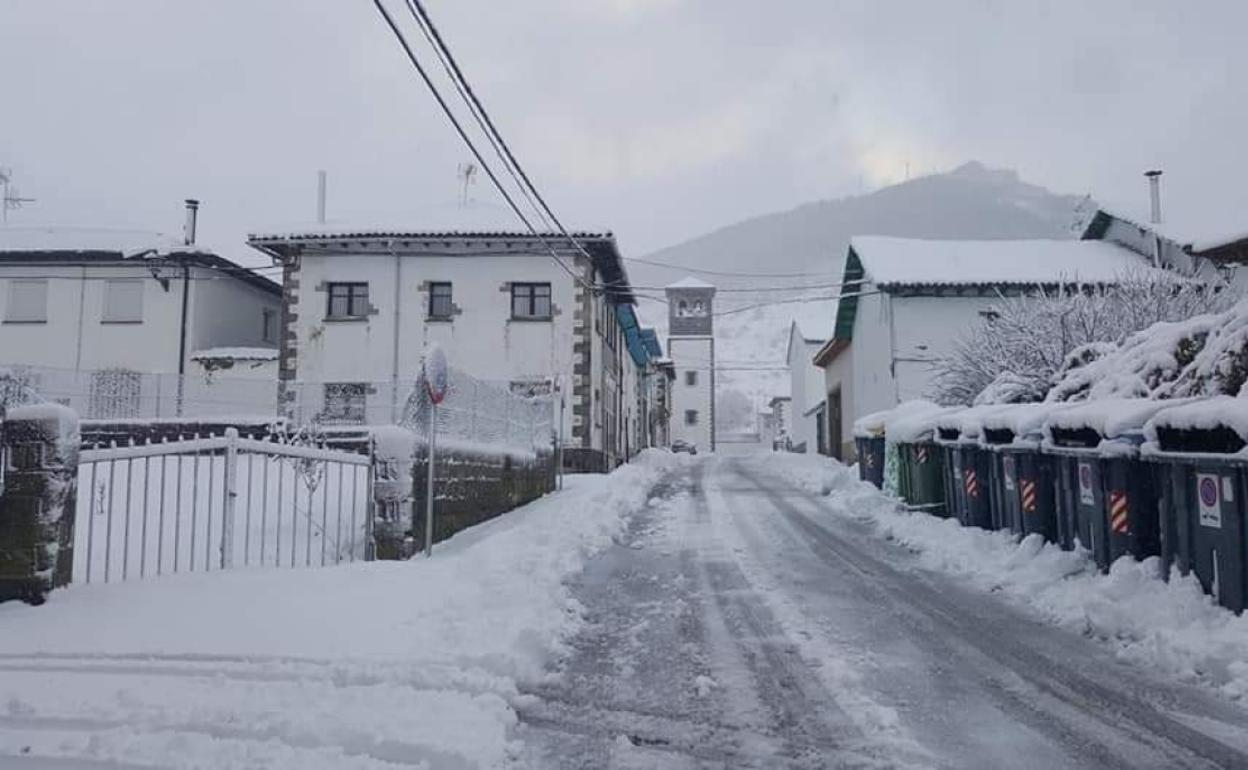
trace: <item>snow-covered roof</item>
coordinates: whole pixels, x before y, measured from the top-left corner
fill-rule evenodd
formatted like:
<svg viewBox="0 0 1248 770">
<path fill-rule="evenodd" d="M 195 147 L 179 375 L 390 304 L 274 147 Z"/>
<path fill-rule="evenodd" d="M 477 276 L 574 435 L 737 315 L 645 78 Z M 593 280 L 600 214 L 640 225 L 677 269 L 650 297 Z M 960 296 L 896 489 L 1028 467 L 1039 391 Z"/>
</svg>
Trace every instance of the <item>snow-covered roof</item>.
<svg viewBox="0 0 1248 770">
<path fill-rule="evenodd" d="M 130 256 L 153 250 L 166 253 L 177 251 L 195 251 L 194 247 L 186 247 L 182 240 L 158 232 L 138 230 L 58 226 L 0 226 L 0 252 L 27 252 L 31 253 L 54 252 L 107 252 Z"/>
<path fill-rule="evenodd" d="M 910 239 L 875 236 L 861 236 L 851 239 L 851 247 L 863 265 L 867 279 L 879 286 L 922 285 L 999 285 L 1032 286 L 1040 284 L 1087 283 L 1112 283 L 1124 274 L 1153 269 L 1138 255 L 1118 245 L 1101 241 L 1052 240 L 983 241 L 957 241 Z"/>
<path fill-rule="evenodd" d="M 714 289 L 715 286 L 692 276 L 688 276 L 680 280 L 667 285 L 665 289 Z"/>
<path fill-rule="evenodd" d="M 452 204 L 437 205 L 418 208 L 398 222 L 335 222 L 319 223 L 299 222 L 280 227 L 258 230 L 249 235 L 249 240 L 270 240 L 345 237 L 367 237 L 500 236 L 531 237 L 531 233 L 509 207 L 473 200 L 468 205 Z M 567 226 L 568 232 L 579 237 L 607 237 L 611 235 L 610 230 Z M 556 228 L 536 227 L 542 236 L 548 238 L 563 238 L 562 233 Z"/>
<path fill-rule="evenodd" d="M 809 303 L 794 303 L 794 310 L 792 316 L 792 323 L 803 340 L 812 344 L 822 345 L 831 337 L 835 324 L 837 308 L 837 300 L 823 300 Z"/>
<path fill-rule="evenodd" d="M 1177 213 L 1163 212 L 1163 221 L 1158 224 L 1150 223 L 1150 217 L 1128 206 L 1114 205 L 1100 207 L 1098 212 L 1146 231 L 1153 232 L 1177 244 L 1185 250 L 1197 254 L 1248 240 L 1248 217 L 1242 214 L 1227 216 L 1215 213 L 1206 208 Z"/>
<path fill-rule="evenodd" d="M 198 351 L 192 354 L 191 359 L 196 361 L 217 359 L 216 360 L 226 359 L 240 361 L 268 361 L 277 360 L 279 356 L 279 350 L 271 348 L 245 347 L 219 347 Z"/>
</svg>

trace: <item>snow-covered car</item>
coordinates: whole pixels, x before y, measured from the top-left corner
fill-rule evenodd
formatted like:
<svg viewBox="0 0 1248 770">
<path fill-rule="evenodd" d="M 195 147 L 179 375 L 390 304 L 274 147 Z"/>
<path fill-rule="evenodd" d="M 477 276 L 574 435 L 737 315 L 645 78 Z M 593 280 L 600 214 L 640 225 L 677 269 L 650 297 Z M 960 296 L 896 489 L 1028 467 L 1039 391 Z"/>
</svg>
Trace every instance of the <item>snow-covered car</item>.
<svg viewBox="0 0 1248 770">
<path fill-rule="evenodd" d="M 670 446 L 671 451 L 675 453 L 687 453 L 693 455 L 697 455 L 697 446 L 691 443 L 683 440 L 675 440 Z"/>
</svg>

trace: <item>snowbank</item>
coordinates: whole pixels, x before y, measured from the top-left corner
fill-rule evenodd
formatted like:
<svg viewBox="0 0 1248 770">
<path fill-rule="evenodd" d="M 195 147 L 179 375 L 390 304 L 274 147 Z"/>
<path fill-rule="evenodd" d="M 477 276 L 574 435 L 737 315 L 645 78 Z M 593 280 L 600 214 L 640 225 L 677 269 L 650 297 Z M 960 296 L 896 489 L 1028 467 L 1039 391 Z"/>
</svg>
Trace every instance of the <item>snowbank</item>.
<svg viewBox="0 0 1248 770">
<path fill-rule="evenodd" d="M 1161 580 L 1161 563 L 1154 557 L 1138 563 L 1127 556 L 1115 562 L 1106 576 L 1099 573 L 1093 560 L 1083 551 L 1067 552 L 1033 534 L 1019 542 L 1011 533 L 962 527 L 955 520 L 908 512 L 842 467 L 821 459 L 797 455 L 772 455 L 762 467 L 810 492 L 827 496 L 829 512 L 872 521 L 878 533 L 916 551 L 923 567 L 960 576 L 985 591 L 1001 592 L 1055 625 L 1096 638 L 1133 663 L 1212 686 L 1232 698 L 1248 697 L 1248 620 L 1218 606 L 1204 594 L 1195 578 L 1171 574 L 1169 583 Z"/>
<path fill-rule="evenodd" d="M 541 678 L 547 661 L 579 627 L 581 610 L 562 581 L 581 570 L 587 558 L 609 545 L 667 470 L 688 459 L 652 450 L 609 476 L 568 476 L 567 488 L 439 544 L 430 560 L 364 563 L 319 569 L 275 569 L 180 575 L 139 583 L 77 586 L 53 594 L 44 608 L 0 604 L 0 656 L 41 659 L 52 656 L 97 660 L 111 656 L 181 665 L 216 661 L 202 683 L 191 676 L 171 680 L 172 694 L 153 688 L 140 665 L 133 677 L 97 682 L 88 677 L 68 678 L 72 691 L 54 691 L 42 677 L 0 677 L 0 699 L 31 717 L 70 718 L 102 714 L 124 726 L 101 731 L 94 745 L 111 746 L 104 759 L 163 765 L 180 756 L 177 741 L 123 740 L 126 723 L 164 719 L 163 698 L 176 713 L 217 712 L 235 728 L 257 724 L 295 746 L 349 733 L 356 755 L 398 742 L 438 766 L 498 766 L 508 758 L 518 682 Z M 280 698 L 219 673 L 225 665 L 290 675 L 297 686 Z M 254 759 L 260 767 L 319 767 L 297 752 Z"/>
</svg>

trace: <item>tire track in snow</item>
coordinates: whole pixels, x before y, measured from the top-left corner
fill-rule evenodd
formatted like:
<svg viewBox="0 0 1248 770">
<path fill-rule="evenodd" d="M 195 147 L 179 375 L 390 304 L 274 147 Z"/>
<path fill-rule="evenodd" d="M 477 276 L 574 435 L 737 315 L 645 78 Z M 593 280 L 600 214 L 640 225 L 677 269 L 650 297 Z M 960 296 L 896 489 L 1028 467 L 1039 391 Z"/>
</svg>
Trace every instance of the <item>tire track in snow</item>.
<svg viewBox="0 0 1248 770">
<path fill-rule="evenodd" d="M 798 508 L 789 494 L 781 494 L 779 481 L 762 478 L 739 463 L 736 470 L 759 486 L 787 522 L 806 535 L 810 547 L 821 557 L 868 583 L 890 603 L 923 620 L 933 631 L 955 641 L 959 657 L 976 659 L 964 667 L 969 671 L 982 670 L 990 685 L 1009 695 L 1033 723 L 1039 720 L 1052 734 L 1078 748 L 1094 766 L 1131 768 L 1152 767 L 1248 767 L 1248 754 L 1171 716 L 1144 694 L 1152 688 L 1138 685 L 1126 674 L 1118 680 L 1090 676 L 1037 644 L 1037 639 L 1014 629 L 1035 629 L 1035 624 L 1017 617 L 997 619 L 985 634 L 985 616 L 997 600 L 985 595 L 969 597 L 976 604 L 967 607 L 955 600 L 966 592 L 942 590 L 916 574 L 908 574 L 870 554 L 848 538 L 835 533 Z M 1219 716 L 1235 718 L 1228 710 L 1210 706 Z M 1079 651 L 1067 650 L 1068 656 L 1078 661 Z M 1025 686 L 1022 691 L 1011 679 L 1020 680 Z M 1003 606 L 999 615 L 1014 615 Z M 1124 675 L 1125 666 L 1115 670 Z"/>
</svg>

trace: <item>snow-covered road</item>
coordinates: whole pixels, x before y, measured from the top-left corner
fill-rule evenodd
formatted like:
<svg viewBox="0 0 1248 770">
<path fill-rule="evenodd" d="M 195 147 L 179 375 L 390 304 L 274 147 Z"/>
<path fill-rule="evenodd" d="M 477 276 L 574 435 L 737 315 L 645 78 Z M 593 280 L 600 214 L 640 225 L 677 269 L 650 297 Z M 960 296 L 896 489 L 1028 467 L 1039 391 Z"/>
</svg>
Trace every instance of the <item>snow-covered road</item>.
<svg viewBox="0 0 1248 770">
<path fill-rule="evenodd" d="M 858 520 L 830 511 L 828 502 L 767 473 L 765 463 L 733 458 L 704 460 L 670 475 L 645 512 L 633 519 L 626 538 L 591 562 L 575 589 L 590 618 L 549 680 L 518 701 L 527 761 L 538 767 L 744 767 L 1155 768 L 1248 766 L 1248 717 L 1242 709 L 1204 691 L 1117 661 L 1102 645 L 1035 619 L 1021 609 L 953 578 L 919 569 L 913 553 L 879 538 Z"/>
<path fill-rule="evenodd" d="M 746 767 L 1135 768 L 1248 767 L 1248 711 L 1206 687 L 1179 683 L 1175 672 L 1201 670 L 1230 697 L 1242 692 L 1246 625 L 1182 585 L 1123 573 L 1106 577 L 1081 572 L 1085 557 L 1016 544 L 1005 534 L 965 530 L 930 517 L 898 515 L 889 501 L 825 459 L 779 456 L 697 458 L 650 452 L 609 476 L 575 477 L 564 490 L 440 543 L 432 559 L 311 569 L 246 569 L 58 590 L 45 606 L 0 605 L 0 768 L 80 768 L 581 768 Z M 1183 610 L 1169 628 L 1142 634 L 1100 605 L 1128 596 Z M 1106 627 L 1136 634 L 1117 649 L 1104 639 Z M 1055 619 L 1036 610 L 1062 603 L 1083 608 Z M 1032 585 L 1048 593 L 1033 608 L 1018 594 Z M 881 536 L 934 545 L 921 555 Z M 1140 662 L 1172 659 L 1184 664 L 1158 673 Z M 983 559 L 992 569 L 934 571 Z M 1080 635 L 1071 617 L 1084 617 L 1097 639 Z M 1143 626 L 1159 629 L 1156 613 Z"/>
</svg>

